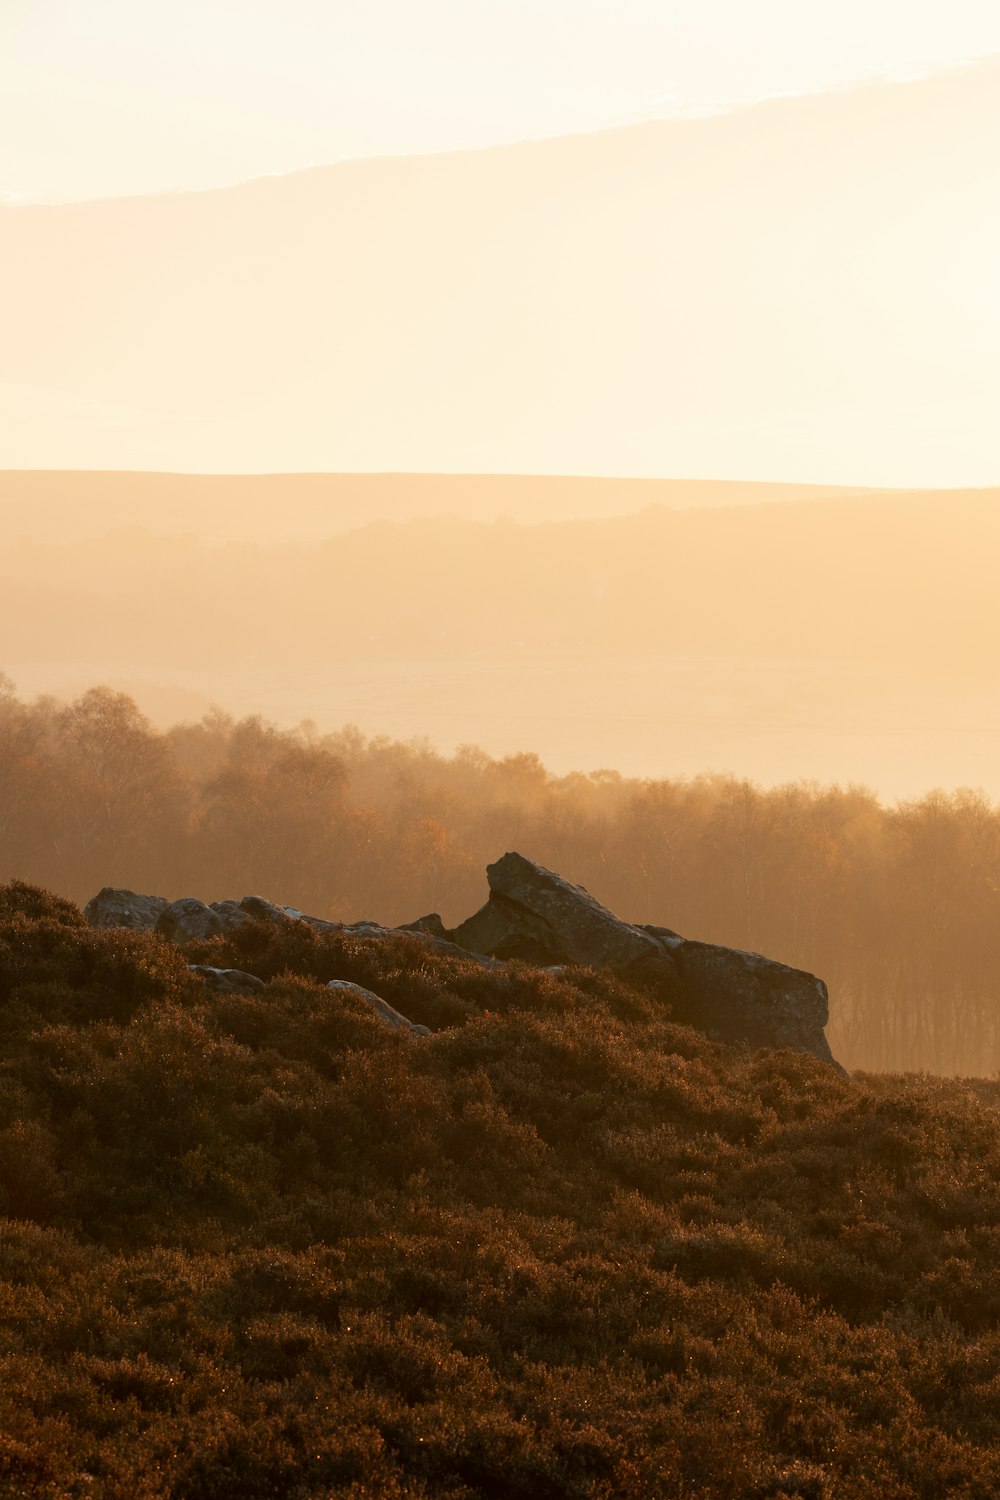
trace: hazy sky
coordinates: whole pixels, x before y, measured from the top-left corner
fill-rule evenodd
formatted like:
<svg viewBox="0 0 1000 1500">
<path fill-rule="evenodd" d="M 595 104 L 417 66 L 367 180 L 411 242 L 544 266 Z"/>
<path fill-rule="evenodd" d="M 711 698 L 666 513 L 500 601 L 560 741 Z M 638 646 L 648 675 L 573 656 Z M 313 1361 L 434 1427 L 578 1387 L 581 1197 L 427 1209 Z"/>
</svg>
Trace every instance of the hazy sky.
<svg viewBox="0 0 1000 1500">
<path fill-rule="evenodd" d="M 463 148 L 733 105 L 775 93 L 821 90 L 879 74 L 903 77 L 1000 50 L 1000 2 L 994 0 L 622 0 L 276 0 L 0 0 L 0 197 L 49 201 L 214 185 L 352 156 Z"/>
</svg>

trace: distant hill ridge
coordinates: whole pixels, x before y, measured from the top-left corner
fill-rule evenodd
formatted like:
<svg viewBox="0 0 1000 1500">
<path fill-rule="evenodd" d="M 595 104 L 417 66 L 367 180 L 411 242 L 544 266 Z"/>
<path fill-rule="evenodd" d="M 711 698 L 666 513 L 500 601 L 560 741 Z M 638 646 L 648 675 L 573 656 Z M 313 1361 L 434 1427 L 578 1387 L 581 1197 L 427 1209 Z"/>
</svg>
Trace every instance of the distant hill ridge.
<svg viewBox="0 0 1000 1500">
<path fill-rule="evenodd" d="M 961 675 L 995 675 L 1000 619 L 993 564 L 1000 551 L 1000 490 L 841 494 L 797 502 L 677 509 L 660 506 L 600 519 L 503 524 L 439 515 L 369 523 L 315 545 L 294 538 L 254 545 L 252 521 L 241 531 L 238 506 L 226 512 L 230 546 L 220 551 L 181 533 L 164 539 L 133 526 L 98 540 L 33 542 L 9 541 L 0 554 L 0 626 L 10 662 L 78 657 L 98 662 L 128 657 L 187 670 L 230 655 L 236 640 L 250 640 L 255 662 L 452 658 L 487 652 L 555 650 L 897 664 Z M 273 535 L 286 512 L 276 480 L 266 503 Z M 177 521 L 169 506 L 146 512 L 172 531 Z M 66 619 L 72 619 L 73 651 L 66 651 Z M 266 631 L 258 628 L 263 599 L 269 607 Z"/>
<path fill-rule="evenodd" d="M 716 473 L 890 483 L 993 482 L 1000 312 L 991 296 L 998 191 L 995 142 L 1000 134 L 1000 60 L 994 58 L 905 85 L 886 83 L 808 98 L 786 98 L 715 119 L 672 121 L 475 152 L 348 162 L 218 190 L 68 205 L 0 207 L 0 387 L 4 394 L 0 465 L 275 472 L 293 469 L 616 474 Z"/>
<path fill-rule="evenodd" d="M 626 515 L 656 505 L 679 507 L 724 506 L 862 496 L 868 489 L 821 485 L 719 480 L 511 474 L 373 473 L 189 474 L 147 472 L 0 469 L 0 538 L 24 535 L 50 540 L 77 540 L 127 526 L 144 526 L 159 535 L 192 534 L 210 541 L 242 540 L 272 543 L 327 538 L 373 521 L 450 517 L 491 522 L 502 516 L 517 521 L 566 521 Z"/>
</svg>

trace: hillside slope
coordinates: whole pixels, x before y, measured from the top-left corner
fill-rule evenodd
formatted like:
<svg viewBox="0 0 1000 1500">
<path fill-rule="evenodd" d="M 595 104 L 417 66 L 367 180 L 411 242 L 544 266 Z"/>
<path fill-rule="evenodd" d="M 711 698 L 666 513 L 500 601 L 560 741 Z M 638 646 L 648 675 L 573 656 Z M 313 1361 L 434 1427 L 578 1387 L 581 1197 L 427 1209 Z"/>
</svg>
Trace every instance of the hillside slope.
<svg viewBox="0 0 1000 1500">
<path fill-rule="evenodd" d="M 1000 629 L 993 560 L 1000 554 L 1000 490 L 857 495 L 783 503 L 678 509 L 655 506 L 636 514 L 529 524 L 442 517 L 373 524 L 319 542 L 253 543 L 261 534 L 257 482 L 226 480 L 250 507 L 245 532 L 237 518 L 224 548 L 178 534 L 171 508 L 111 535 L 11 541 L 0 549 L 0 666 L 23 692 L 68 695 L 106 680 L 128 691 L 162 723 L 201 716 L 213 703 L 294 724 L 311 717 L 325 730 L 349 723 L 396 737 L 427 735 L 442 749 L 473 743 L 498 756 L 533 749 L 560 772 L 607 766 L 642 777 L 729 770 L 770 783 L 802 777 L 869 784 L 890 797 L 917 795 L 931 786 L 982 786 L 998 797 L 997 640 Z M 286 507 L 272 490 L 270 525 L 279 526 Z"/>
<path fill-rule="evenodd" d="M 997 1418 L 1000 1101 L 996 1085 L 895 1078 L 845 1080 L 811 1059 L 787 1053 L 734 1054 L 669 1021 L 641 995 L 579 969 L 560 977 L 518 964 L 491 973 L 402 942 L 393 946 L 248 925 L 232 938 L 179 951 L 149 934 L 89 930 L 75 908 L 17 883 L 0 891 L 0 1245 L 0 1494 L 99 1494 L 103 1500 L 222 1500 L 222 1496 L 649 1497 L 695 1500 L 758 1496 L 987 1500 L 1000 1486 L 1000 1423 Z M 425 1039 L 387 1029 L 362 1005 L 316 982 L 333 964 L 343 978 L 376 985 L 433 1030 Z M 253 996 L 214 996 L 184 966 L 192 958 L 254 966 L 270 983 Z"/>
<path fill-rule="evenodd" d="M 85 541 L 125 527 L 143 527 L 158 536 L 190 535 L 213 544 L 240 541 L 266 545 L 322 541 L 372 522 L 448 517 L 487 523 L 505 518 L 521 522 L 587 520 L 632 514 L 649 506 L 690 507 L 750 505 L 766 502 L 812 500 L 869 493 L 829 486 L 755 482 L 513 474 L 356 473 L 202 474 L 109 471 L 0 470 L 0 539 Z"/>
<path fill-rule="evenodd" d="M 634 515 L 530 524 L 440 517 L 374 522 L 320 542 L 255 545 L 232 534 L 225 549 L 203 545 L 195 537 L 134 525 L 76 541 L 15 539 L 0 554 L 0 629 L 9 661 L 134 658 L 176 669 L 238 658 L 251 638 L 255 664 L 410 657 L 451 660 L 504 649 L 608 651 L 635 656 L 658 653 L 942 667 L 954 674 L 993 678 L 999 622 L 993 563 L 1000 550 L 1000 489 L 838 497 L 832 500 L 676 510 L 654 505 Z"/>
<path fill-rule="evenodd" d="M 775 101 L 710 120 L 659 122 L 586 136 L 429 157 L 346 162 L 218 191 L 56 206 L 0 207 L 0 386 L 6 414 L 0 464 L 9 467 L 693 474 L 877 484 L 995 482 L 998 308 L 989 296 L 1000 192 L 994 143 L 1000 130 L 1000 62 L 993 59 L 921 81 Z"/>
</svg>

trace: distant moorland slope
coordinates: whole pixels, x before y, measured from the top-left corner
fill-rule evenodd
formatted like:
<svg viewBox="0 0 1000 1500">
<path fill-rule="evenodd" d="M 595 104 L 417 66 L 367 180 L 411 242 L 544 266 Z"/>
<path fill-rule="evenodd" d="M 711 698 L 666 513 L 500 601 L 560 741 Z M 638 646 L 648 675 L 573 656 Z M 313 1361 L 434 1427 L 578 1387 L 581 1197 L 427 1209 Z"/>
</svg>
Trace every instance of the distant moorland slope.
<svg viewBox="0 0 1000 1500">
<path fill-rule="evenodd" d="M 9 660 L 120 657 L 124 646 L 146 662 L 183 667 L 234 655 L 252 637 L 255 661 L 467 656 L 514 646 L 527 652 L 567 647 L 635 655 L 663 653 L 931 665 L 974 676 L 995 672 L 1000 619 L 994 564 L 1000 552 L 1000 489 L 851 495 L 793 503 L 673 508 L 655 504 L 635 514 L 530 524 L 442 516 L 370 523 L 320 543 L 294 540 L 263 545 L 241 537 L 238 510 L 226 511 L 228 543 L 222 551 L 182 532 L 173 513 L 136 505 L 135 524 L 81 540 L 11 538 L 0 555 L 0 629 Z M 72 621 L 72 652 L 66 652 L 67 622 Z M 280 489 L 271 498 L 280 515 Z"/>
<path fill-rule="evenodd" d="M 473 742 L 498 755 L 533 749 L 562 771 L 607 766 L 641 776 L 728 769 L 770 783 L 794 777 L 866 782 L 888 796 L 913 795 L 933 786 L 981 785 L 1000 797 L 996 561 L 1000 553 L 1000 490 L 849 494 L 735 505 L 650 506 L 637 513 L 540 522 L 471 520 L 507 495 L 522 518 L 531 504 L 558 515 L 573 499 L 611 509 L 658 487 L 637 481 L 309 479 L 223 480 L 118 477 L 104 489 L 101 478 L 40 486 L 52 504 L 46 539 L 18 539 L 27 503 L 41 488 L 10 477 L 0 516 L 0 635 L 5 670 L 25 692 L 76 693 L 99 680 L 125 687 L 163 723 L 204 712 L 212 702 L 294 723 L 311 716 L 324 729 L 350 722 L 398 737 L 427 734 L 443 748 Z M 343 530 L 345 516 L 376 497 L 406 518 Z M 98 518 L 125 520 L 131 504 L 133 524 L 106 533 Z"/>
<path fill-rule="evenodd" d="M 720 475 L 890 484 L 994 482 L 999 309 L 991 295 L 999 187 L 995 143 L 1000 133 L 1000 60 L 992 59 L 908 84 L 881 83 L 813 97 L 780 99 L 711 119 L 657 122 L 583 136 L 438 156 L 351 161 L 213 191 L 60 206 L 0 206 L 0 464 L 4 466 L 222 470 L 337 470 Z"/>
<path fill-rule="evenodd" d="M 0 542 L 24 536 L 39 540 L 78 541 L 126 527 L 143 527 L 160 536 L 191 535 L 208 542 L 240 541 L 271 545 L 326 539 L 372 522 L 438 518 L 491 522 L 504 518 L 520 522 L 590 520 L 629 515 L 654 505 L 677 507 L 732 506 L 865 495 L 870 491 L 845 487 L 717 480 L 647 479 L 582 475 L 386 473 L 193 474 L 145 472 L 0 469 Z"/>
</svg>

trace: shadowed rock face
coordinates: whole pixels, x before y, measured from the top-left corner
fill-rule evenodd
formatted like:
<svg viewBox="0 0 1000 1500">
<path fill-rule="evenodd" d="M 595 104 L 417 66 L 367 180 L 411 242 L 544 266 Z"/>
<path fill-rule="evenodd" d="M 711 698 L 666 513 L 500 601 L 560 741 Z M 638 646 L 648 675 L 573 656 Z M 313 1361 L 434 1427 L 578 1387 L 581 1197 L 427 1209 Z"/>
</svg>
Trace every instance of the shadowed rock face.
<svg viewBox="0 0 1000 1500">
<path fill-rule="evenodd" d="M 486 868 L 491 894 L 486 905 L 451 934 L 453 943 L 502 958 L 519 958 L 532 962 L 555 965 L 568 963 L 609 970 L 624 977 L 657 984 L 667 999 L 676 990 L 677 974 L 670 954 L 658 940 L 643 929 L 621 921 L 579 886 L 513 852 Z"/>
<path fill-rule="evenodd" d="M 84 916 L 90 925 L 97 928 L 118 927 L 133 930 L 155 931 L 159 918 L 168 905 L 166 898 L 136 893 L 125 889 L 105 887 L 84 907 Z"/>
<path fill-rule="evenodd" d="M 238 901 L 230 899 L 211 903 L 211 908 L 219 919 L 224 933 L 228 934 L 241 926 L 250 919 L 249 914 L 244 910 Z"/>
<path fill-rule="evenodd" d="M 182 944 L 191 941 L 221 936 L 224 930 L 223 923 L 218 914 L 207 904 L 195 898 L 181 898 L 165 908 L 157 921 L 156 930 L 176 943 Z"/>
<path fill-rule="evenodd" d="M 826 1062 L 835 1063 L 823 1032 L 829 1016 L 826 984 L 814 976 L 758 955 L 686 939 L 666 927 L 632 925 L 619 919 L 581 887 L 513 852 L 487 868 L 491 896 L 484 907 L 449 935 L 454 943 L 496 956 L 556 964 L 580 964 L 604 970 L 649 985 L 671 1005 L 672 1015 L 720 1040 L 758 1047 L 785 1047 L 808 1052 Z"/>
<path fill-rule="evenodd" d="M 228 909 L 236 907 L 244 914 L 244 919 L 249 919 L 268 922 L 275 925 L 281 925 L 294 919 L 293 915 L 285 908 L 258 896 L 245 896 L 238 904 L 231 901 L 217 904 Z M 235 925 L 239 920 L 232 911 L 230 921 Z"/>
<path fill-rule="evenodd" d="M 828 991 L 824 982 L 816 976 L 754 954 L 696 941 L 682 941 L 672 952 L 680 974 L 680 992 L 674 1015 L 724 1041 L 743 1042 L 752 1047 L 785 1047 L 809 1053 L 826 1062 L 835 1063 L 823 1030 L 829 1019 Z"/>
</svg>

